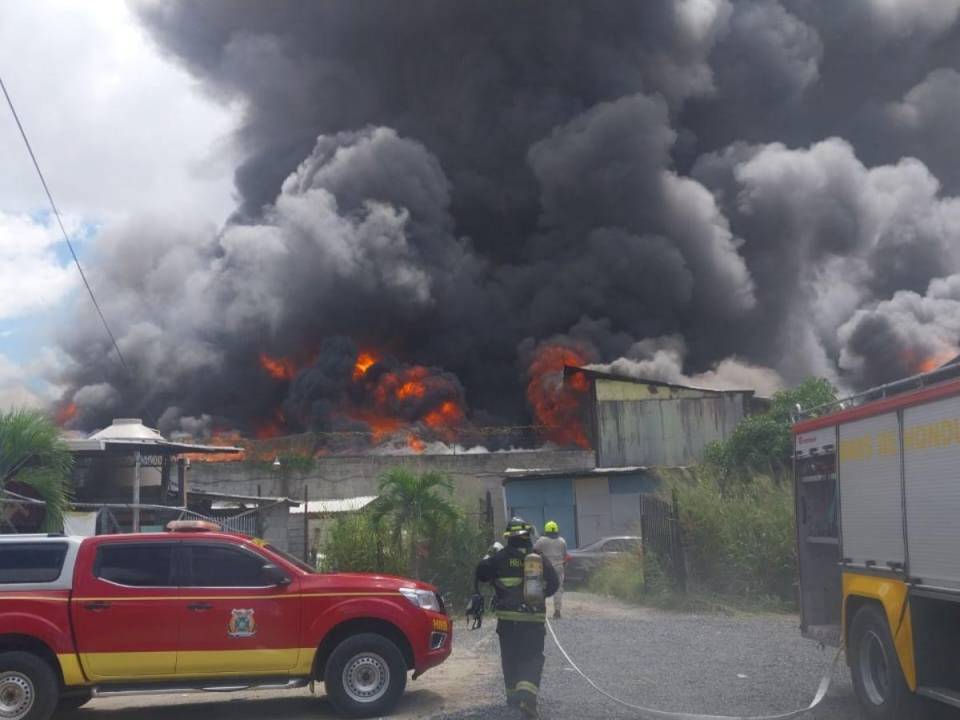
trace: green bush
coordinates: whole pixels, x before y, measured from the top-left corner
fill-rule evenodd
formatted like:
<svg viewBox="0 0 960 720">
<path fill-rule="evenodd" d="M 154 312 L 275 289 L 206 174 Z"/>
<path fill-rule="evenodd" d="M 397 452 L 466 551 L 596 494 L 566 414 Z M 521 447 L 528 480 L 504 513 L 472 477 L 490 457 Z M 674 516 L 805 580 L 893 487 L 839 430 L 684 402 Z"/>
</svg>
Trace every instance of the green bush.
<svg viewBox="0 0 960 720">
<path fill-rule="evenodd" d="M 405 559 L 397 547 L 386 539 L 386 534 L 367 512 L 340 518 L 333 521 L 327 541 L 320 551 L 324 555 L 322 569 L 326 572 L 372 572 L 401 575 L 405 572 Z"/>
<path fill-rule="evenodd" d="M 691 582 L 700 588 L 717 593 L 756 598 L 771 596 L 786 601 L 795 601 L 795 581 L 797 573 L 794 526 L 794 505 L 792 488 L 789 484 L 776 482 L 760 475 L 738 483 L 724 492 L 713 473 L 700 473 L 695 483 L 677 486 L 681 522 Z"/>
</svg>

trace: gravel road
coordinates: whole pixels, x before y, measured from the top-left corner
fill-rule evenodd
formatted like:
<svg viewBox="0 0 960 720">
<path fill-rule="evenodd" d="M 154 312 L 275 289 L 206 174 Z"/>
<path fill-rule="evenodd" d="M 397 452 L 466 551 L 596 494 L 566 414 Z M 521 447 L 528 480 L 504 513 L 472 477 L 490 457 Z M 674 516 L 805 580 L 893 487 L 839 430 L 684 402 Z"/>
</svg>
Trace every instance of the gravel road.
<svg viewBox="0 0 960 720">
<path fill-rule="evenodd" d="M 737 616 L 676 614 L 627 606 L 585 594 L 569 593 L 565 595 L 564 619 L 553 624 L 561 642 L 581 669 L 611 693 L 631 703 L 656 709 L 720 715 L 761 714 L 790 711 L 810 703 L 821 675 L 832 659 L 832 651 L 820 652 L 814 644 L 799 637 L 796 617 L 775 615 L 747 615 Z M 548 637 L 542 692 L 542 710 L 546 720 L 613 719 L 635 720 L 636 714 L 601 697 L 569 668 Z M 810 717 L 820 720 L 860 720 L 846 666 L 841 662 L 828 697 Z M 477 693 L 492 700 L 473 709 L 438 716 L 444 720 L 475 718 L 516 720 L 516 713 L 503 707 L 500 676 L 494 674 Z M 478 644 L 496 659 L 497 645 L 492 622 Z M 461 634 L 464 643 L 476 641 Z"/>
<path fill-rule="evenodd" d="M 796 709 L 808 704 L 832 655 L 799 636 L 796 617 L 777 615 L 701 615 L 677 614 L 635 607 L 582 593 L 565 594 L 565 618 L 554 625 L 561 641 L 581 668 L 607 690 L 629 702 L 657 709 L 709 714 L 768 714 Z M 504 706 L 495 623 L 491 619 L 481 631 L 468 632 L 458 617 L 454 654 L 448 662 L 409 685 L 393 719 L 433 718 L 437 720 L 517 720 L 518 714 Z M 219 718 L 234 720 L 332 720 L 335 716 L 318 685 L 318 698 L 305 691 L 246 692 L 233 695 L 196 695 L 106 698 L 96 700 L 73 717 L 91 720 L 209 720 Z M 568 667 L 548 637 L 542 691 L 544 720 L 636 720 L 636 714 L 602 698 Z M 846 665 L 841 661 L 827 700 L 809 717 L 819 720 L 860 720 Z"/>
</svg>

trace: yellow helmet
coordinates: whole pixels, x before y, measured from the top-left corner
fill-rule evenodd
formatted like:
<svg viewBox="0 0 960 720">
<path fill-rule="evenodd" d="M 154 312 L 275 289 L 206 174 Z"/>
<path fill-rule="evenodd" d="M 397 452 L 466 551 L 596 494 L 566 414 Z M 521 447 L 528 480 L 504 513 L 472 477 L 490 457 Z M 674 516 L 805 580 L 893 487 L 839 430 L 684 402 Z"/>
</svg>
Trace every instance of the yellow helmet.
<svg viewBox="0 0 960 720">
<path fill-rule="evenodd" d="M 544 533 L 558 533 L 559 531 L 558 525 L 555 521 L 551 520 L 546 522 L 544 526 Z"/>
</svg>

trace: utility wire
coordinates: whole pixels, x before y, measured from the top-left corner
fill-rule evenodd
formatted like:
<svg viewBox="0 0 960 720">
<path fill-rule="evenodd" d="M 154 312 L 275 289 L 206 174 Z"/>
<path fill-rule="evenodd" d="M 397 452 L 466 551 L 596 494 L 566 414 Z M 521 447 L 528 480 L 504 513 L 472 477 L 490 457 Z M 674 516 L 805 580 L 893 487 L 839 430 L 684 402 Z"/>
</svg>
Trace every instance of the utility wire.
<svg viewBox="0 0 960 720">
<path fill-rule="evenodd" d="M 132 377 L 131 371 L 108 324 L 91 286 L 83 270 L 78 257 L 66 231 L 60 214 L 25 131 L 11 98 L 3 81 L 0 76 L 0 87 L 16 123 L 55 216 L 64 239 L 69 249 L 80 275 L 107 334 L 125 371 Z"/>
</svg>

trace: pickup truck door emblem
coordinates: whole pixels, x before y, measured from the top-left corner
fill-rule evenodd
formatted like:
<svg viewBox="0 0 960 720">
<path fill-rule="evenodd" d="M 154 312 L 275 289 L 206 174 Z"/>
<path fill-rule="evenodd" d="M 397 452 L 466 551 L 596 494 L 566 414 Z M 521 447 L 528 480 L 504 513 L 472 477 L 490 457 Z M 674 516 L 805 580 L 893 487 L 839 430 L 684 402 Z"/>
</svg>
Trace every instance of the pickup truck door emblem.
<svg viewBox="0 0 960 720">
<path fill-rule="evenodd" d="M 254 617 L 254 609 L 232 609 L 231 616 L 228 627 L 228 636 L 235 638 L 246 638 L 255 636 L 256 632 L 256 623 Z"/>
</svg>

